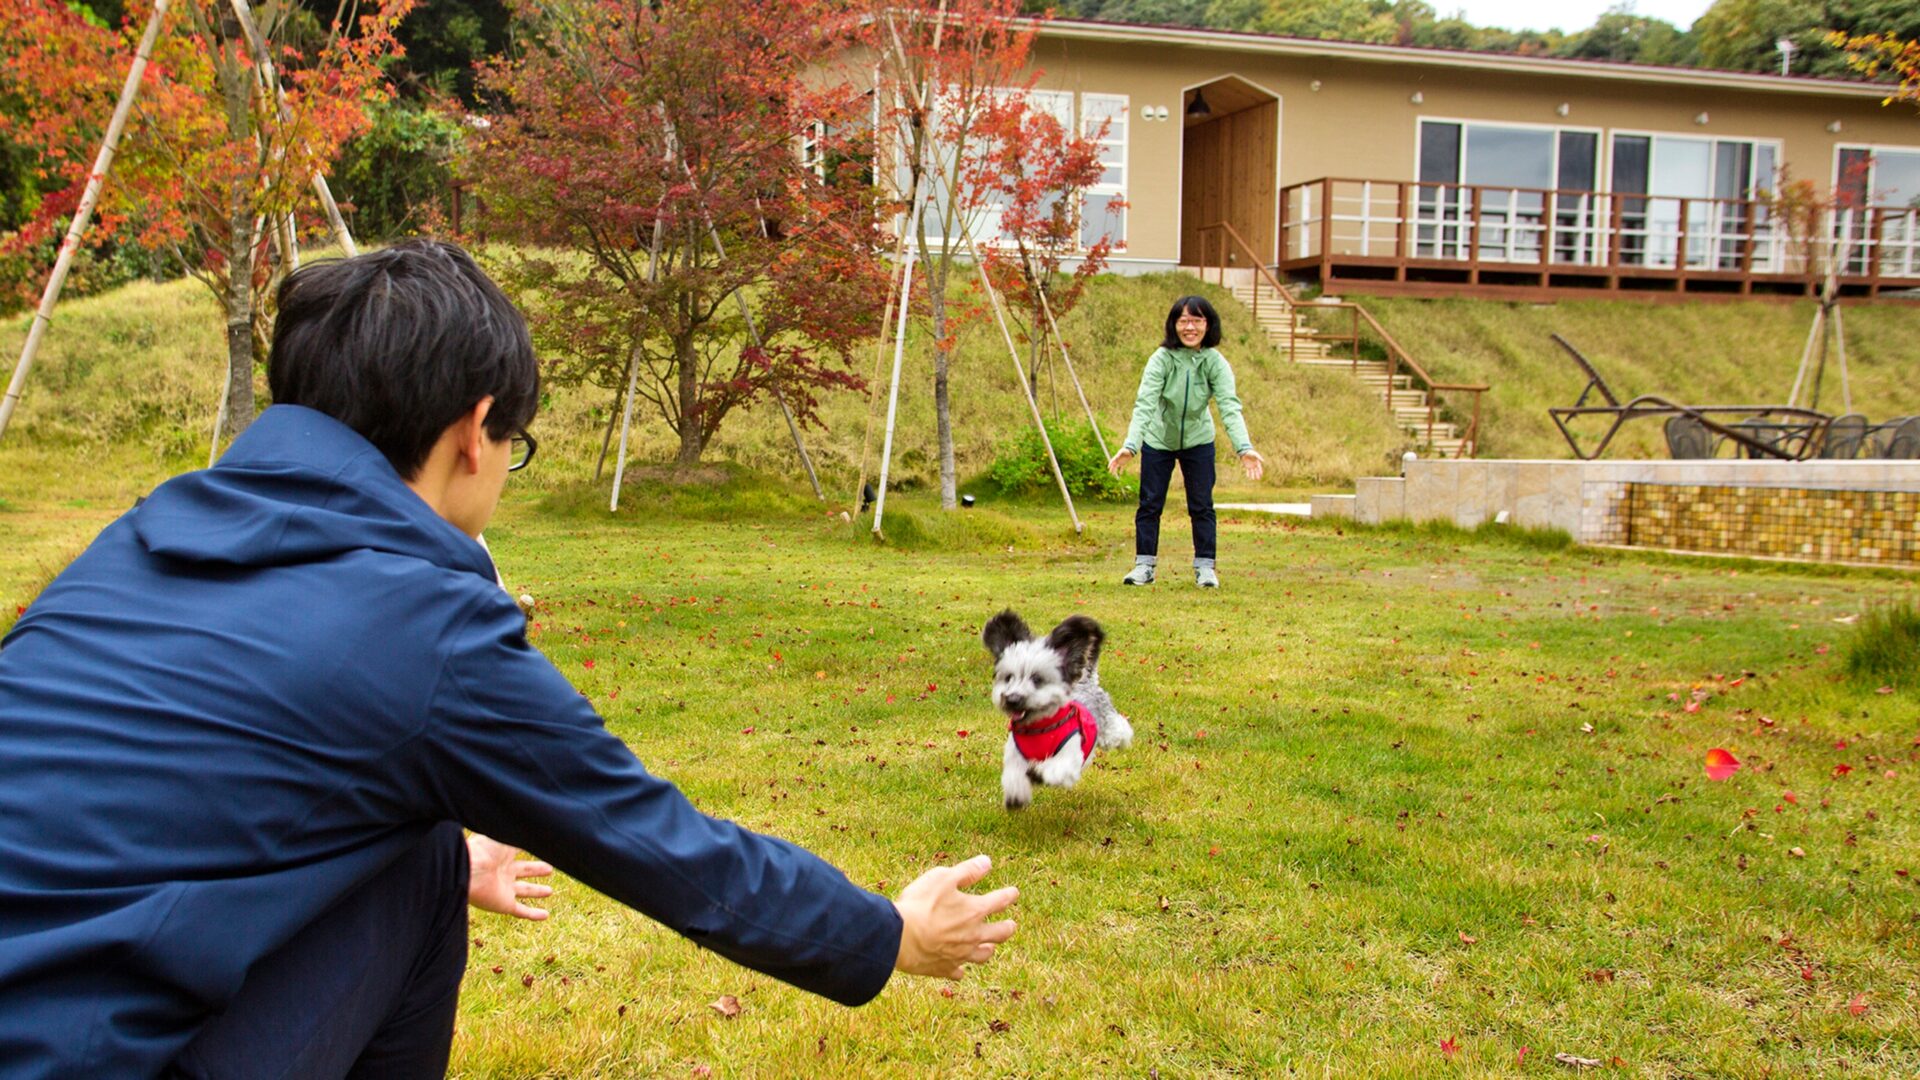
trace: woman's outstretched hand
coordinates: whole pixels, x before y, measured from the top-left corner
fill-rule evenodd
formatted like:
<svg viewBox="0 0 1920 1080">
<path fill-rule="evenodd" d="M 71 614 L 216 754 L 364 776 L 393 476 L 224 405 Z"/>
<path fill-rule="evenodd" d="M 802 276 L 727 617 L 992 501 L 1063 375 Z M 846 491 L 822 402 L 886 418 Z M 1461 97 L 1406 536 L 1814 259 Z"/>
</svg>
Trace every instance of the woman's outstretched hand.
<svg viewBox="0 0 1920 1080">
<path fill-rule="evenodd" d="M 959 980 L 967 963 L 982 963 L 991 958 L 997 945 L 1012 936 L 1017 925 L 1013 920 L 987 921 L 989 917 L 1006 909 L 1018 899 L 1018 889 L 1010 886 L 981 896 L 960 891 L 981 881 L 991 869 L 991 860 L 983 854 L 953 867 L 935 867 L 905 887 L 894 903 L 904 922 L 896 969 L 907 973 Z"/>
<path fill-rule="evenodd" d="M 1240 454 L 1240 461 L 1246 476 L 1250 480 L 1257 481 L 1261 479 L 1264 473 L 1264 457 L 1255 450 L 1250 449 Z"/>
<path fill-rule="evenodd" d="M 1107 464 L 1108 471 L 1116 477 L 1120 474 L 1127 460 L 1135 456 L 1134 452 L 1123 447 L 1123 448 L 1114 454 Z"/>
</svg>

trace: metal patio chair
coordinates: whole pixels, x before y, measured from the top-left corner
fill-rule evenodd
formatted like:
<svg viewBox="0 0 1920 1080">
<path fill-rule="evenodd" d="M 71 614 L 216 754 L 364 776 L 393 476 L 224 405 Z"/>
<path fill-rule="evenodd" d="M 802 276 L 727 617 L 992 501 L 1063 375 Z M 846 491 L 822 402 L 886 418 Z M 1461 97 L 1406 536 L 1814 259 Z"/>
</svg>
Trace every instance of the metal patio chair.
<svg viewBox="0 0 1920 1080">
<path fill-rule="evenodd" d="M 1628 421 L 1652 417 L 1688 417 L 1712 436 L 1750 456 L 1803 461 L 1821 445 L 1832 416 L 1815 410 L 1782 405 L 1692 405 L 1677 403 L 1659 395 L 1643 394 L 1622 403 L 1593 365 L 1578 350 L 1557 333 L 1551 339 L 1567 352 L 1589 381 L 1572 407 L 1551 407 L 1548 412 L 1578 459 L 1591 461 L 1599 456 Z M 1568 424 L 1588 416 L 1606 417 L 1610 422 L 1590 450 L 1583 449 Z M 1739 417 L 1749 422 L 1743 431 L 1740 423 L 1723 423 L 1715 417 Z M 1692 428 L 1682 425 L 1682 439 L 1692 439 Z M 1604 404 L 1589 404 L 1589 398 L 1597 393 Z M 1698 456 L 1711 457 L 1715 445 L 1710 442 L 1709 451 Z"/>
<path fill-rule="evenodd" d="M 1848 413 L 1834 419 L 1827 427 L 1825 437 L 1816 453 L 1819 458 L 1829 460 L 1849 460 L 1860 456 L 1863 448 L 1866 444 L 1870 425 L 1865 416 L 1857 413 Z"/>
</svg>

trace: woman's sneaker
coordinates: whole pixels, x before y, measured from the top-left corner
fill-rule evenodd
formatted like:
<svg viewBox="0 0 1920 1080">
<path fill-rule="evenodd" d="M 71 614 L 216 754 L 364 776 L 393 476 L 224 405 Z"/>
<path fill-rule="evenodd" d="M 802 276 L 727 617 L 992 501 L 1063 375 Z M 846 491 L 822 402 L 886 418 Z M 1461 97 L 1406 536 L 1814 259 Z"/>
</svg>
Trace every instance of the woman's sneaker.
<svg viewBox="0 0 1920 1080">
<path fill-rule="evenodd" d="M 1220 584 L 1214 565 L 1198 565 L 1194 567 L 1196 585 L 1201 588 L 1218 588 Z"/>
<path fill-rule="evenodd" d="M 1155 579 L 1155 564 L 1148 562 L 1137 562 L 1133 568 L 1122 580 L 1122 584 L 1132 586 L 1140 586 L 1151 585 Z"/>
</svg>

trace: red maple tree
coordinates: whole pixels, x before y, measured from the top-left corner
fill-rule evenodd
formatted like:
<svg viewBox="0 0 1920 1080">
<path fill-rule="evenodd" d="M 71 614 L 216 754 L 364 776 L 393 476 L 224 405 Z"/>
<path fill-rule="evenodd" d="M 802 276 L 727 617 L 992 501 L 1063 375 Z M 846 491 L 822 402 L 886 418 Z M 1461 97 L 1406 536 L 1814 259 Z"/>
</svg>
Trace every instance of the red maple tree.
<svg viewBox="0 0 1920 1080">
<path fill-rule="evenodd" d="M 1052 329 L 1079 301 L 1088 282 L 1105 268 L 1115 245 L 1114 228 L 1127 205 L 1116 196 L 1095 212 L 1083 197 L 1103 176 L 1102 140 L 1111 128 L 1111 117 L 1086 118 L 1081 135 L 1074 135 L 1058 116 L 1023 95 L 988 113 L 983 126 L 988 145 L 972 181 L 998 209 L 998 234 L 981 249 L 991 282 L 1006 298 L 1028 348 L 1030 386 L 1037 395 L 1040 365 L 1052 352 L 1047 347 Z"/>
<path fill-rule="evenodd" d="M 528 4 L 518 12 L 535 31 L 526 55 L 485 69 L 480 83 L 497 103 L 470 167 L 487 208 L 488 237 L 519 245 L 496 255 L 504 275 L 523 295 L 554 381 L 594 384 L 620 394 L 628 385 L 676 432 L 678 468 L 695 464 L 730 412 L 775 394 L 800 424 L 817 423 L 818 393 L 862 385 L 849 368 L 852 347 L 876 332 L 887 286 L 879 261 L 871 161 L 871 100 L 861 88 L 830 74 L 848 44 L 846 11 L 832 0 L 765 5 L 699 0 L 662 5 L 640 0 L 581 0 L 570 5 Z"/>
<path fill-rule="evenodd" d="M 254 415 L 253 374 L 268 339 L 270 296 L 296 257 L 299 234 L 321 221 L 309 187 L 345 141 L 367 125 L 366 107 L 389 93 L 381 62 L 399 51 L 392 32 L 416 0 L 362 0 L 353 19 L 343 14 L 319 29 L 294 5 L 265 6 L 255 13 L 259 44 L 275 75 L 270 78 L 229 0 L 178 0 L 166 16 L 100 206 L 96 239 L 122 234 L 145 246 L 165 250 L 219 300 L 225 317 L 228 369 L 223 411 L 230 434 L 244 429 Z M 0 91 L 18 98 L 22 108 L 11 117 L 0 112 L 0 133 L 33 151 L 63 186 L 44 199 L 28 225 L 5 240 L 6 252 L 43 248 L 73 214 L 128 66 L 154 5 L 150 0 L 129 3 L 122 27 L 108 27 L 61 0 L 12 0 L 0 5 Z"/>
</svg>

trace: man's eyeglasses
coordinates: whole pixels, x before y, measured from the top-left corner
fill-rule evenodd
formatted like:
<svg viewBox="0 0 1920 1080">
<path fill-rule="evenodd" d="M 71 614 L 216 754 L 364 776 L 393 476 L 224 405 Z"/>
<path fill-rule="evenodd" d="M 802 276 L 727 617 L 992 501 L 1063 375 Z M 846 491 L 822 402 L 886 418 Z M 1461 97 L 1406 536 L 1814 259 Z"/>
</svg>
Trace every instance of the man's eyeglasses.
<svg viewBox="0 0 1920 1080">
<path fill-rule="evenodd" d="M 522 429 L 511 436 L 509 472 L 523 469 L 531 462 L 537 449 L 537 442 L 531 434 Z"/>
</svg>

